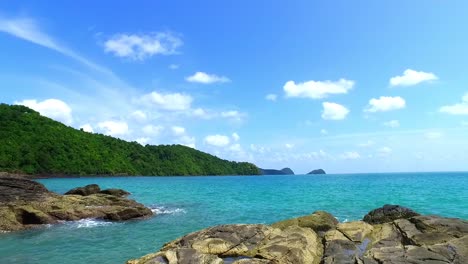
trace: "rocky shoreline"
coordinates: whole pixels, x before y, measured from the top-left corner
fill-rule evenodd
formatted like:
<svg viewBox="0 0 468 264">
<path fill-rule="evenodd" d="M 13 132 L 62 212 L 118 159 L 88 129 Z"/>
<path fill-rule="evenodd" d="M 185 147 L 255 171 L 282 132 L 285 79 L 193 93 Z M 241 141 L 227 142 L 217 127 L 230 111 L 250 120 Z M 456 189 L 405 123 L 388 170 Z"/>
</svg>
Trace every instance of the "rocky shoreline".
<svg viewBox="0 0 468 264">
<path fill-rule="evenodd" d="M 153 214 L 151 210 L 143 205 L 125 197 L 130 193 L 123 190 L 117 189 L 113 189 L 101 190 L 98 185 L 90 185 L 73 189 L 68 192 L 64 195 L 57 194 L 49 191 L 45 186 L 37 182 L 19 177 L 6 177 L 4 176 L 0 178 L 0 231 L 15 231 L 37 227 L 42 225 L 59 223 L 62 221 L 73 221 L 82 219 L 91 218 L 113 221 L 122 221 L 131 219 L 148 217 Z"/>
<path fill-rule="evenodd" d="M 310 264 L 330 264 L 334 263 L 367 264 L 420 263 L 441 264 L 445 263 L 464 264 L 468 263 L 468 221 L 459 219 L 436 216 L 420 215 L 410 209 L 395 205 L 387 205 L 371 211 L 360 221 L 340 223 L 329 213 L 322 211 L 315 212 L 310 215 L 278 222 L 271 225 L 251 224 L 220 225 L 192 233 L 164 245 L 159 251 L 134 260 L 129 260 L 126 264 L 189 264 L 193 263 L 216 264 Z"/>
</svg>

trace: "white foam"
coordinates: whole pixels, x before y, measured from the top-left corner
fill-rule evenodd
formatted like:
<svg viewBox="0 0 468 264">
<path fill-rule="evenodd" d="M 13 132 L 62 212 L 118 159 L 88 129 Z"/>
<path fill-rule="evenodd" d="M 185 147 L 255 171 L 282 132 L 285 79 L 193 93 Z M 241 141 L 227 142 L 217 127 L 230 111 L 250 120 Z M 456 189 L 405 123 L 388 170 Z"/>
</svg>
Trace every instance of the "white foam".
<svg viewBox="0 0 468 264">
<path fill-rule="evenodd" d="M 183 209 L 179 208 L 168 208 L 164 206 L 152 206 L 151 209 L 152 212 L 157 215 L 160 214 L 184 214 L 187 212 Z"/>
<path fill-rule="evenodd" d="M 67 225 L 73 228 L 91 228 L 96 227 L 105 226 L 113 224 L 114 223 L 106 221 L 95 219 L 90 218 L 86 219 L 83 219 L 75 221 L 71 221 L 64 223 Z"/>
</svg>

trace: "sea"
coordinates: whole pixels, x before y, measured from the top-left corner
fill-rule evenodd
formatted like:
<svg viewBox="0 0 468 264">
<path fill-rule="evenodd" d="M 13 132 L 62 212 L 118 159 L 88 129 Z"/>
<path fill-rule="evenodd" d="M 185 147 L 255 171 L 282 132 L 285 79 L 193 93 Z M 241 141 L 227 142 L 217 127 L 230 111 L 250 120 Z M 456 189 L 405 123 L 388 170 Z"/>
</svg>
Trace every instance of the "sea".
<svg viewBox="0 0 468 264">
<path fill-rule="evenodd" d="M 142 203 L 151 208 L 156 215 L 148 219 L 114 223 L 91 219 L 63 223 L 31 230 L 0 234 L 0 263 L 44 264 L 59 263 L 77 264 L 88 263 L 112 264 L 119 263 L 157 251 L 165 243 L 191 232 L 214 225 L 238 223 L 259 223 L 268 224 L 285 219 L 306 215 L 318 210 L 330 211 L 340 222 L 359 220 L 369 211 L 385 204 L 397 204 L 408 207 L 422 214 L 433 214 L 449 217 L 468 219 L 468 172 L 433 172 L 428 173 L 343 174 L 317 175 L 247 176 L 142 177 L 61 178 L 40 179 L 53 192 L 63 193 L 72 188 L 93 183 L 99 184 L 103 188 L 122 188 L 132 193 L 130 198 Z"/>
</svg>

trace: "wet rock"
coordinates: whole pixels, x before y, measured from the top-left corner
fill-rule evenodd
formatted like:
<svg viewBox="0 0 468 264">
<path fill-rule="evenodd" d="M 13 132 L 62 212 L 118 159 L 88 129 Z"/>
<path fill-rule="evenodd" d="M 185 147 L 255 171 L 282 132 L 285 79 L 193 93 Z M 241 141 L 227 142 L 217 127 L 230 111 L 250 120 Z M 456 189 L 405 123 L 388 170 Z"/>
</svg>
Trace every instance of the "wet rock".
<svg viewBox="0 0 468 264">
<path fill-rule="evenodd" d="M 72 189 L 65 193 L 65 195 L 76 195 L 87 196 L 92 194 L 96 194 L 100 192 L 101 191 L 99 186 L 96 184 L 91 184 L 83 187 L 79 187 Z"/>
<path fill-rule="evenodd" d="M 130 195 L 130 193 L 124 190 L 120 189 L 104 189 L 106 190 L 101 190 L 100 193 L 105 194 L 116 196 L 117 196 L 121 197 Z"/>
<path fill-rule="evenodd" d="M 383 223 L 390 222 L 397 219 L 406 219 L 414 216 L 418 216 L 419 214 L 408 208 L 397 205 L 389 205 L 387 204 L 380 208 L 374 209 L 364 216 L 363 221 L 372 224 L 379 224 Z"/>
<path fill-rule="evenodd" d="M 59 221 L 69 221 L 87 218 L 95 218 L 116 221 L 120 221 L 144 217 L 152 215 L 151 210 L 143 205 L 127 198 L 105 194 L 97 193 L 84 196 L 80 195 L 60 195 L 50 192 L 42 184 L 26 179 L 8 178 L 2 177 L 0 181 L 0 231 L 15 231 L 42 225 L 45 224 L 53 224 Z M 97 190 L 92 185 L 88 190 Z"/>
</svg>

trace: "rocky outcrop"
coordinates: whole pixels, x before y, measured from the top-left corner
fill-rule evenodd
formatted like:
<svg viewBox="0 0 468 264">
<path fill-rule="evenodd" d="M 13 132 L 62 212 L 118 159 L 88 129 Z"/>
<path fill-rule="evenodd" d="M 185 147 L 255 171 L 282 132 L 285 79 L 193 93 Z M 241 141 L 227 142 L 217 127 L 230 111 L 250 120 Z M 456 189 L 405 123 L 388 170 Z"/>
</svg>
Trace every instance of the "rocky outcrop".
<svg viewBox="0 0 468 264">
<path fill-rule="evenodd" d="M 130 193 L 126 191 L 121 189 L 116 189 L 113 188 L 109 189 L 101 190 L 100 193 L 105 194 L 107 194 L 121 197 L 130 195 Z"/>
<path fill-rule="evenodd" d="M 380 208 L 374 209 L 364 216 L 363 221 L 372 224 L 379 224 L 383 223 L 390 222 L 397 219 L 406 219 L 414 216 L 418 216 L 419 214 L 408 208 L 397 205 L 389 205 L 387 204 Z"/>
<path fill-rule="evenodd" d="M 326 174 L 326 172 L 322 169 L 318 169 L 314 170 L 310 171 L 312 172 L 306 173 L 309 174 Z"/>
<path fill-rule="evenodd" d="M 288 264 L 313 263 L 336 264 L 334 263 L 381 264 L 423 263 L 442 264 L 446 263 L 461 264 L 468 263 L 468 221 L 459 219 L 416 215 L 410 217 L 408 213 L 416 213 L 407 208 L 386 205 L 368 213 L 376 218 L 372 221 L 385 221 L 381 223 L 369 223 L 365 221 L 338 223 L 330 213 L 319 211 L 307 216 L 286 220 L 269 225 L 226 225 L 216 226 L 192 233 L 167 244 L 157 252 L 135 260 L 130 260 L 126 264 L 187 264 L 192 263 L 219 264 L 223 263 L 244 264 Z M 403 218 L 387 220 L 399 215 Z M 398 214 L 394 212 L 407 212 Z"/>
<path fill-rule="evenodd" d="M 92 194 L 96 194 L 100 192 L 101 191 L 100 187 L 96 184 L 91 184 L 83 187 L 79 187 L 72 189 L 65 193 L 65 195 L 76 195 L 87 196 Z"/>
<path fill-rule="evenodd" d="M 62 221 L 69 221 L 87 218 L 94 218 L 115 221 L 120 221 L 144 217 L 152 215 L 151 210 L 143 205 L 134 201 L 120 196 L 94 192 L 89 195 L 89 188 L 80 189 L 88 195 L 77 194 L 61 195 L 48 191 L 46 187 L 39 183 L 34 181 L 25 179 L 8 177 L 0 177 L 0 231 L 15 231 L 33 227 L 45 224 L 53 224 Z M 100 189 L 98 185 L 92 187 L 93 190 Z"/>
</svg>

